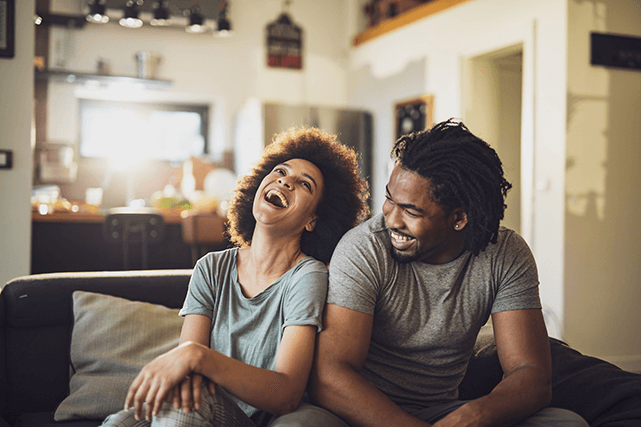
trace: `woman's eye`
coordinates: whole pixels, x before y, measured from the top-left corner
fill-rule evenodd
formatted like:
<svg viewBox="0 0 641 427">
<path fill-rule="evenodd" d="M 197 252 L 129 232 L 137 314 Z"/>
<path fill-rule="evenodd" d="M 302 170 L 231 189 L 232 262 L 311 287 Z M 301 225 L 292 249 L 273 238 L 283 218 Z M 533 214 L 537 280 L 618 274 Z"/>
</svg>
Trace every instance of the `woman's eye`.
<svg viewBox="0 0 641 427">
<path fill-rule="evenodd" d="M 274 173 L 279 173 L 277 174 L 285 175 L 285 173 L 284 169 L 280 168 L 276 168 L 275 170 L 274 168 Z"/>
<path fill-rule="evenodd" d="M 301 184 L 309 190 L 311 191 L 312 188 L 309 182 L 304 181 L 304 182 Z"/>
</svg>

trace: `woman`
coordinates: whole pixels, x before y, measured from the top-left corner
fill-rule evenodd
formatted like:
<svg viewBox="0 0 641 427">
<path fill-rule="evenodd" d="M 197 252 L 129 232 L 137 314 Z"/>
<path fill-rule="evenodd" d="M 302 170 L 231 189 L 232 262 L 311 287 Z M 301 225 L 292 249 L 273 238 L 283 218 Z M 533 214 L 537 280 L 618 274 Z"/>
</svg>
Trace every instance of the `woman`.
<svg viewBox="0 0 641 427">
<path fill-rule="evenodd" d="M 292 412 L 298 408 L 304 393 L 312 363 L 316 333 L 320 330 L 327 285 L 327 264 L 340 237 L 364 218 L 368 211 L 365 201 L 367 186 L 358 174 L 356 153 L 319 129 L 293 130 L 277 135 L 251 173 L 241 179 L 230 204 L 229 214 L 230 236 L 236 247 L 204 256 L 196 265 L 181 315 L 185 316 L 179 346 L 145 366 L 132 384 L 125 402 L 125 410 L 107 418 L 103 425 L 135 425 L 136 421 L 161 425 L 255 426 L 273 422 L 278 415 Z M 133 405 L 133 414 L 127 411 Z"/>
</svg>

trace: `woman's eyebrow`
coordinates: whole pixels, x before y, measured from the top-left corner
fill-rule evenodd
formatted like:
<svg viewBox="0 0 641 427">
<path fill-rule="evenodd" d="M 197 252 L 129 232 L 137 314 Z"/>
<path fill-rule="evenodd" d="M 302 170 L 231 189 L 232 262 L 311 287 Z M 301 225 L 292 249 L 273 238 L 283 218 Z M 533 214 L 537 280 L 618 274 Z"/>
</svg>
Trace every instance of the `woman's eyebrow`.
<svg viewBox="0 0 641 427">
<path fill-rule="evenodd" d="M 308 174 L 304 172 L 301 175 L 312 181 L 315 187 L 319 186 L 318 185 L 314 178 Z M 286 162 L 284 162 L 279 165 L 285 166 L 287 169 L 291 170 L 291 166 Z"/>
</svg>

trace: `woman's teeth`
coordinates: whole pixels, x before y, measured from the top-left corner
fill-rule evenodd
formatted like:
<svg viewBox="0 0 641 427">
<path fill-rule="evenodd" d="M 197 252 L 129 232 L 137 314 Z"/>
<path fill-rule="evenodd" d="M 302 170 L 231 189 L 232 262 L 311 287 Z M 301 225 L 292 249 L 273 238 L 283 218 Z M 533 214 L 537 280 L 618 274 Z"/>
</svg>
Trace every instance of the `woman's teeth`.
<svg viewBox="0 0 641 427">
<path fill-rule="evenodd" d="M 288 202 L 284 195 L 279 191 L 275 190 L 271 190 L 265 195 L 265 200 L 279 207 L 287 208 L 288 206 Z"/>
</svg>

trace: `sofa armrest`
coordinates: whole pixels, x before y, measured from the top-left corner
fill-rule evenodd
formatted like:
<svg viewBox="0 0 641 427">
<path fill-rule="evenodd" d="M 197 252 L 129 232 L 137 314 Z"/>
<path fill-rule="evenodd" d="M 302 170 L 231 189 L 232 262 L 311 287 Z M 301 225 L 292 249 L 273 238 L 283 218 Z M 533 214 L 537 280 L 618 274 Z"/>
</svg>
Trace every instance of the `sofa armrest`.
<svg viewBox="0 0 641 427">
<path fill-rule="evenodd" d="M 133 300 L 163 305 L 172 308 L 180 308 L 183 304 L 192 270 L 175 270 L 64 273 L 38 274 L 16 278 L 9 282 L 2 291 L 5 305 L 6 359 L 6 406 L 5 419 L 12 425 L 18 417 L 26 413 L 53 412 L 61 401 L 68 395 L 70 362 L 70 346 L 73 323 L 73 312 L 72 293 L 77 290 L 105 294 Z"/>
</svg>

